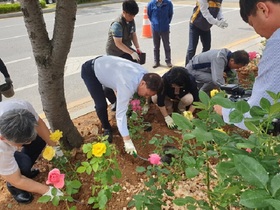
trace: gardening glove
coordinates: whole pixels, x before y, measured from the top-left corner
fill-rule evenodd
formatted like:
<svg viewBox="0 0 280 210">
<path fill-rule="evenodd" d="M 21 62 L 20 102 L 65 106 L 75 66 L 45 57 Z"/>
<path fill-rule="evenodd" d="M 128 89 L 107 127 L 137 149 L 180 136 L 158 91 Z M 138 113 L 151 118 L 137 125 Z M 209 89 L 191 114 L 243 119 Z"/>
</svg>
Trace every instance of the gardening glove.
<svg viewBox="0 0 280 210">
<path fill-rule="evenodd" d="M 133 155 L 134 151 L 137 155 L 137 152 L 133 143 L 131 139 L 127 140 L 124 140 L 124 144 L 125 150 L 128 154 Z"/>
<path fill-rule="evenodd" d="M 144 114 L 147 113 L 150 107 L 149 104 L 145 104 L 143 107 L 143 109 L 142 109 Z"/>
<path fill-rule="evenodd" d="M 55 151 L 55 157 L 60 157 L 64 156 L 64 154 L 60 147 L 61 146 L 55 146 L 53 147 Z"/>
<path fill-rule="evenodd" d="M 12 84 L 14 82 L 9 78 L 11 77 L 7 77 L 6 76 L 5 81 L 7 84 Z"/>
<path fill-rule="evenodd" d="M 139 54 L 141 54 L 143 52 L 139 49 L 141 48 L 136 48 L 136 52 Z"/>
<path fill-rule="evenodd" d="M 218 20 L 217 25 L 219 27 L 223 29 L 224 29 L 229 26 L 228 25 L 228 24 L 225 19 L 220 19 L 222 20 Z"/>
<path fill-rule="evenodd" d="M 139 61 L 140 60 L 139 56 L 137 52 L 134 52 L 130 54 L 133 59 L 134 60 Z"/>
<path fill-rule="evenodd" d="M 168 128 L 173 129 L 177 127 L 172 118 L 168 115 L 165 117 L 165 121 L 168 127 Z"/>
<path fill-rule="evenodd" d="M 54 196 L 52 193 L 52 189 L 55 187 L 50 186 L 48 191 L 44 194 L 42 195 L 45 196 L 50 196 L 51 197 L 51 201 L 54 197 L 55 196 L 60 197 L 64 195 L 63 192 L 62 192 L 58 189 L 56 187 L 56 193 Z"/>
</svg>

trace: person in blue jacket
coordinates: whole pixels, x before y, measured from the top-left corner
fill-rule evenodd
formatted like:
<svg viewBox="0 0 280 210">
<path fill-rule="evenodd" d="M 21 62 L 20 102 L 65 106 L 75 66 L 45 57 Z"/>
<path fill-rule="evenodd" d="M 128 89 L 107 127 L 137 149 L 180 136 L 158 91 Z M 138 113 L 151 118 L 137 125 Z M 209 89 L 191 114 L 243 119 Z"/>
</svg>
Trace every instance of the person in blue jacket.
<svg viewBox="0 0 280 210">
<path fill-rule="evenodd" d="M 171 1 L 169 0 L 151 0 L 148 4 L 147 11 L 148 17 L 151 23 L 152 29 L 153 40 L 154 48 L 154 64 L 153 68 L 157 68 L 160 64 L 160 40 L 162 39 L 163 44 L 165 52 L 165 61 L 168 67 L 172 67 L 171 58 L 171 53 L 169 37 L 170 31 L 170 23 L 172 19 L 173 15 L 173 5 Z"/>
</svg>

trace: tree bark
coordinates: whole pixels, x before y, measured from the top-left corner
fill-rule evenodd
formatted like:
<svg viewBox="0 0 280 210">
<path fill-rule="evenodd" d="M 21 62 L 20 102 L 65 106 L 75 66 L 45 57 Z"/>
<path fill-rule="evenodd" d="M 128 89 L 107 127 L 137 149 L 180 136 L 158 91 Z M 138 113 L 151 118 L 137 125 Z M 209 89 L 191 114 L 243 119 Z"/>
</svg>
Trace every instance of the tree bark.
<svg viewBox="0 0 280 210">
<path fill-rule="evenodd" d="M 54 30 L 52 39 L 49 38 L 39 1 L 20 0 L 22 13 L 23 13 L 25 25 L 27 29 L 38 71 L 38 83 L 43 109 L 52 130 L 60 129 L 63 133 L 62 143 L 65 148 L 70 149 L 81 146 L 82 142 L 82 138 L 72 121 L 68 112 L 64 92 L 64 68 L 73 37 L 77 6 L 75 0 L 58 0 L 56 6 Z"/>
</svg>

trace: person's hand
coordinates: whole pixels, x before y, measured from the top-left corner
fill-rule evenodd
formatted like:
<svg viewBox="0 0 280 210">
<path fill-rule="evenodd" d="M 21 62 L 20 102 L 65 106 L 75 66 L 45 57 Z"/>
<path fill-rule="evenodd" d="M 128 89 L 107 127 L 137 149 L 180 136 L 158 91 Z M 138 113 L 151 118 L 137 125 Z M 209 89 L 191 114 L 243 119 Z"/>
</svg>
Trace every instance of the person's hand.
<svg viewBox="0 0 280 210">
<path fill-rule="evenodd" d="M 49 190 L 44 194 L 42 195 L 45 196 L 50 196 L 51 200 L 50 198 L 51 201 L 54 197 L 60 197 L 64 195 L 63 192 L 62 192 L 58 189 L 56 187 L 56 191 L 54 188 L 55 187 L 49 186 Z"/>
<path fill-rule="evenodd" d="M 10 77 L 6 77 L 5 80 L 6 83 L 8 84 L 12 84 L 13 82 Z"/>
<path fill-rule="evenodd" d="M 142 52 L 139 47 L 138 49 L 137 47 L 136 52 L 139 54 L 143 53 Z"/>
<path fill-rule="evenodd" d="M 134 60 L 139 61 L 140 60 L 139 56 L 137 52 L 134 52 L 130 54 L 133 59 Z"/>
<path fill-rule="evenodd" d="M 168 115 L 165 117 L 165 121 L 168 127 L 168 128 L 173 129 L 177 127 L 172 118 Z"/>
<path fill-rule="evenodd" d="M 55 146 L 53 147 L 55 151 L 55 157 L 60 157 L 64 156 L 64 154 L 60 147 L 61 146 Z"/>
<path fill-rule="evenodd" d="M 220 19 L 222 20 L 218 20 L 217 25 L 219 27 L 223 29 L 224 29 L 229 26 L 228 25 L 228 24 L 225 19 Z"/>
<path fill-rule="evenodd" d="M 137 154 L 137 152 L 133 143 L 131 139 L 127 140 L 124 140 L 124 144 L 125 150 L 128 154 L 133 155 L 133 151 L 134 152 Z"/>
<path fill-rule="evenodd" d="M 222 106 L 218 105 L 214 105 L 214 107 L 213 107 L 215 112 L 220 115 L 222 116 Z"/>
</svg>

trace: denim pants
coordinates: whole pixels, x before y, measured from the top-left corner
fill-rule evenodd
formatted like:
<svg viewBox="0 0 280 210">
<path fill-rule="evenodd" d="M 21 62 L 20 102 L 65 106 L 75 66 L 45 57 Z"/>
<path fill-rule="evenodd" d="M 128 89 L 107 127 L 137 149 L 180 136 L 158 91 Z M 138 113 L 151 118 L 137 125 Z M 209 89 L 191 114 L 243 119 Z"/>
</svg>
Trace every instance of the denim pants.
<svg viewBox="0 0 280 210">
<path fill-rule="evenodd" d="M 111 131 L 111 126 L 108 119 L 107 104 L 105 92 L 102 85 L 97 78 L 94 71 L 94 64 L 93 64 L 95 59 L 88 61 L 82 65 L 81 76 L 89 92 L 95 103 L 95 107 L 97 115 L 102 124 L 103 129 L 110 129 Z"/>
<path fill-rule="evenodd" d="M 206 31 L 204 31 L 198 28 L 192 24 L 190 24 L 189 27 L 189 42 L 185 63 L 185 67 L 188 63 L 190 61 L 195 54 L 199 39 L 199 37 L 202 43 L 202 52 L 206 52 L 206 51 L 210 50 L 211 46 L 211 32 L 210 30 Z"/>
<path fill-rule="evenodd" d="M 15 159 L 18 165 L 22 175 L 26 176 L 27 177 L 31 177 L 31 170 L 37 159 L 41 153 L 44 148 L 46 144 L 46 143 L 41 137 L 37 135 L 36 139 L 29 144 L 23 145 L 22 150 L 20 151 L 16 151 L 14 154 Z"/>
<path fill-rule="evenodd" d="M 162 32 L 152 31 L 153 38 L 154 50 L 154 61 L 155 63 L 159 63 L 160 61 L 160 42 L 162 38 L 162 40 L 165 53 L 165 61 L 166 63 L 170 63 L 171 61 L 171 53 L 169 37 L 170 31 Z"/>
</svg>

